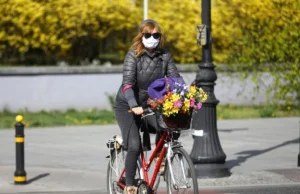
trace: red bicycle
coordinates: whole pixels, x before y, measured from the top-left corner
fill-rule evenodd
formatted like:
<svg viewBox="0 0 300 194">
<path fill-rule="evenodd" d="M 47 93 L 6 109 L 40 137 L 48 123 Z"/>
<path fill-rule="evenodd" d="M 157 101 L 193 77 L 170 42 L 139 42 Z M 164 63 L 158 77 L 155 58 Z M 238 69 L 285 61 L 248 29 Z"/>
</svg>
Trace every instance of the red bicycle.
<svg viewBox="0 0 300 194">
<path fill-rule="evenodd" d="M 158 189 L 161 177 L 163 177 L 166 183 L 168 194 L 177 193 L 181 193 L 198 194 L 198 185 L 194 167 L 192 162 L 187 152 L 183 148 L 180 142 L 174 139 L 175 135 L 182 131 L 179 129 L 170 128 L 165 130 L 154 150 L 148 159 L 145 152 L 141 149 L 140 155 L 136 165 L 138 166 L 135 178 L 135 185 L 138 189 L 138 194 L 156 194 Z M 124 168 L 126 153 L 123 148 L 121 136 L 114 136 L 113 139 L 108 140 L 107 145 L 110 151 L 108 167 L 107 172 L 107 190 L 109 194 L 122 194 L 126 184 L 125 181 L 125 177 L 126 173 Z M 150 109 L 146 109 L 142 119 L 150 115 L 156 114 Z M 165 161 L 165 166 L 163 171 L 160 170 L 163 161 Z M 155 163 L 154 160 L 159 153 L 159 157 Z"/>
</svg>

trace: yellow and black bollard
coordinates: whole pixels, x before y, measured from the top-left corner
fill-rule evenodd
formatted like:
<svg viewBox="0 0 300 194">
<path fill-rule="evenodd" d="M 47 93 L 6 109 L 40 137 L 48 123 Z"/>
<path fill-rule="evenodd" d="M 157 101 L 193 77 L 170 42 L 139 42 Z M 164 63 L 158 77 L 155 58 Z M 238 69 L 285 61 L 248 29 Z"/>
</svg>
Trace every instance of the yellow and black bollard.
<svg viewBox="0 0 300 194">
<path fill-rule="evenodd" d="M 19 114 L 16 118 L 15 131 L 16 152 L 16 170 L 14 174 L 14 183 L 17 184 L 26 184 L 26 174 L 24 166 L 24 160 L 25 162 L 24 155 L 24 124 L 22 123 L 23 119 L 24 118 L 20 115 Z"/>
</svg>

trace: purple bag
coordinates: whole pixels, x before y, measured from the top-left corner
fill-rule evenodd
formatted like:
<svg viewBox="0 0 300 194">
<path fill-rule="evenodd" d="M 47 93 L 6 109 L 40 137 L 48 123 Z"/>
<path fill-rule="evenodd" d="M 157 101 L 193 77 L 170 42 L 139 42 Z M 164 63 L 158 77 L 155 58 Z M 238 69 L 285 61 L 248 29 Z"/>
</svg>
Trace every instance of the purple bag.
<svg viewBox="0 0 300 194">
<path fill-rule="evenodd" d="M 174 89 L 175 83 L 184 84 L 186 84 L 185 83 L 182 77 L 163 77 L 165 78 L 160 78 L 152 82 L 148 88 L 148 94 L 151 99 L 162 99 L 163 97 L 167 92 L 167 85 L 170 84 L 170 91 L 172 91 Z"/>
</svg>

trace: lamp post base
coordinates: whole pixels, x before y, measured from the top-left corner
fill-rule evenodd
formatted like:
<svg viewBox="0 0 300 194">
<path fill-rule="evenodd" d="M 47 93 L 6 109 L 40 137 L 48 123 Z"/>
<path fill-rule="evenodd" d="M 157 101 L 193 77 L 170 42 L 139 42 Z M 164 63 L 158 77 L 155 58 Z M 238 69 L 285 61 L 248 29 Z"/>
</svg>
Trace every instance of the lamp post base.
<svg viewBox="0 0 300 194">
<path fill-rule="evenodd" d="M 218 178 L 227 177 L 231 175 L 231 173 L 226 164 L 194 164 L 195 169 L 197 178 Z"/>
</svg>

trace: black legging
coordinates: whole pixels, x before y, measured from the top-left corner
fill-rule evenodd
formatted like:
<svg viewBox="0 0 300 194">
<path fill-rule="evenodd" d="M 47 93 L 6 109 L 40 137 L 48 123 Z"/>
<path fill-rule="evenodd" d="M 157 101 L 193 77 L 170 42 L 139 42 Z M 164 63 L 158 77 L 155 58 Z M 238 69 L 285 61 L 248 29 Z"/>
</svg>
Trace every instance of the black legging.
<svg viewBox="0 0 300 194">
<path fill-rule="evenodd" d="M 128 111 L 123 109 L 115 109 L 115 115 L 121 130 L 122 135 L 124 143 L 124 146 L 127 151 L 127 156 L 125 160 L 126 181 L 126 185 L 131 187 L 134 183 L 134 177 L 136 173 L 137 165 L 137 160 L 140 152 L 141 146 L 141 139 L 139 129 L 142 123 L 140 116 L 137 116 L 132 113 L 128 113 Z M 154 128 L 155 129 L 157 129 L 156 119 L 154 115 L 147 117 L 147 124 Z M 157 133 L 156 138 L 156 144 L 161 136 L 161 133 Z"/>
</svg>

